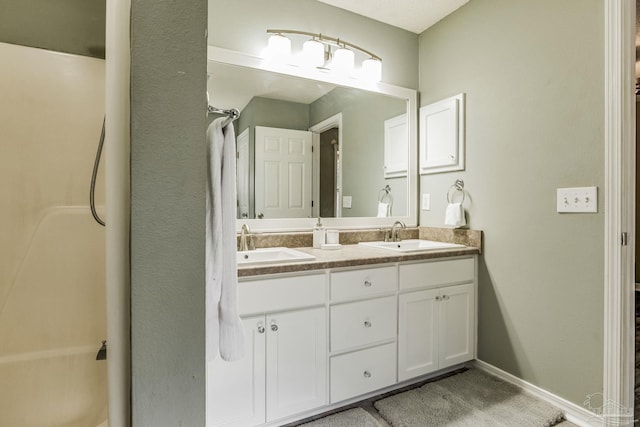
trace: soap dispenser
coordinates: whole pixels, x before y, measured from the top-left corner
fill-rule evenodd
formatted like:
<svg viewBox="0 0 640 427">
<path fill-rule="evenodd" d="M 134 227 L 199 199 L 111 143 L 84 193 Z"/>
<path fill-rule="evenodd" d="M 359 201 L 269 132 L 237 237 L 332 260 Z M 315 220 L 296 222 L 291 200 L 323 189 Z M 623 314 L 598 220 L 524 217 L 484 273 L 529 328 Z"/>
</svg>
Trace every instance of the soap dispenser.
<svg viewBox="0 0 640 427">
<path fill-rule="evenodd" d="M 325 230 L 323 226 L 319 217 L 316 225 L 313 230 L 313 248 L 315 248 L 320 249 L 323 244 L 325 244 Z"/>
</svg>

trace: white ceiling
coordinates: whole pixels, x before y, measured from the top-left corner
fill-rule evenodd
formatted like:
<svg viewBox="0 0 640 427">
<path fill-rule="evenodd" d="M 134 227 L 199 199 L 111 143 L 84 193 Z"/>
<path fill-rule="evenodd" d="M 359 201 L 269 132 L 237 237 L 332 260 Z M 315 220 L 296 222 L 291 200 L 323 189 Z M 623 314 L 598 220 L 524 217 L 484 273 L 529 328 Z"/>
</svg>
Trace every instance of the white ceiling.
<svg viewBox="0 0 640 427">
<path fill-rule="evenodd" d="M 324 3 L 353 12 L 360 15 L 419 34 L 471 0 L 318 0 Z"/>
</svg>

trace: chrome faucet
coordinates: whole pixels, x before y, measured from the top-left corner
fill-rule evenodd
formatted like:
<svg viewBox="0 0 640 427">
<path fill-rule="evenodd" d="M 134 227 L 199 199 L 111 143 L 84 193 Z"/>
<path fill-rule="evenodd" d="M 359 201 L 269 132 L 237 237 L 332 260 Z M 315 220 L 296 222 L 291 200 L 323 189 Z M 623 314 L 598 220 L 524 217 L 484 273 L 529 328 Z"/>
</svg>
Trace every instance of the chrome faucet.
<svg viewBox="0 0 640 427">
<path fill-rule="evenodd" d="M 241 226 L 240 239 L 238 249 L 238 251 L 246 251 L 254 249 L 252 242 L 252 236 L 251 236 L 249 227 L 246 223 Z"/>
<path fill-rule="evenodd" d="M 394 242 L 398 242 L 402 240 L 398 234 L 398 231 L 397 226 L 400 226 L 403 230 L 404 228 L 405 230 L 406 226 L 402 221 L 395 221 L 392 226 L 390 232 L 390 241 Z"/>
</svg>

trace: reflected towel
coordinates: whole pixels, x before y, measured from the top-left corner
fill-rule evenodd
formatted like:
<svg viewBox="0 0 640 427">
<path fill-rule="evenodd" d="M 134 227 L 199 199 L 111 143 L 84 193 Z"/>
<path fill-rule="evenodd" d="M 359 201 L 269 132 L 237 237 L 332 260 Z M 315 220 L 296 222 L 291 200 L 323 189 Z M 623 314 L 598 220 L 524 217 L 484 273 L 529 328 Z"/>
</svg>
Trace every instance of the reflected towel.
<svg viewBox="0 0 640 427">
<path fill-rule="evenodd" d="M 464 209 L 461 203 L 451 203 L 447 205 L 445 216 L 445 225 L 457 228 L 465 226 L 466 222 Z"/>
<path fill-rule="evenodd" d="M 387 203 L 379 202 L 378 205 L 377 217 L 381 218 L 383 217 L 387 217 L 388 215 L 388 210 L 389 204 Z"/>
<path fill-rule="evenodd" d="M 240 360 L 244 354 L 244 340 L 241 320 L 237 313 L 237 279 L 236 240 L 235 226 L 236 220 L 235 146 L 234 128 L 231 123 L 222 129 L 221 124 L 227 119 L 221 118 L 214 121 L 207 130 L 207 149 L 208 171 L 206 183 L 205 271 L 206 275 L 206 360 L 213 360 L 218 353 L 224 361 Z"/>
</svg>

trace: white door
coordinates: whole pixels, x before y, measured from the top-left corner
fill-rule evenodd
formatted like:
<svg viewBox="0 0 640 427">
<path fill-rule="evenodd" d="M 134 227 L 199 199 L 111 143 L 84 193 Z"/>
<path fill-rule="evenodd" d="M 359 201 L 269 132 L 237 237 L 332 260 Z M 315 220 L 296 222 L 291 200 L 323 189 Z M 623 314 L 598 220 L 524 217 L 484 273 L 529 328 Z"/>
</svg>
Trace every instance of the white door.
<svg viewBox="0 0 640 427">
<path fill-rule="evenodd" d="M 255 208 L 256 218 L 302 218 L 311 217 L 312 185 L 312 141 L 311 132 L 287 129 L 263 127 L 256 126 L 255 131 Z"/>
<path fill-rule="evenodd" d="M 249 216 L 249 198 L 250 190 L 249 186 L 250 180 L 249 149 L 249 128 L 246 128 L 237 138 L 236 144 L 237 156 L 237 166 L 236 171 L 237 177 L 236 179 L 238 203 L 237 213 L 239 219 L 248 218 Z"/>
<path fill-rule="evenodd" d="M 436 298 L 439 294 L 439 290 L 427 290 L 407 293 L 399 295 L 399 325 L 398 348 L 398 380 L 402 381 L 434 371 L 438 369 L 438 326 L 440 302 Z"/>
<path fill-rule="evenodd" d="M 326 309 L 322 307 L 291 312 L 274 314 L 267 317 L 267 421 L 273 421 L 292 414 L 312 409 L 327 404 L 327 350 Z"/>
<path fill-rule="evenodd" d="M 440 308 L 440 369 L 473 359 L 474 354 L 475 313 L 474 306 L 474 287 L 472 283 L 442 288 L 440 291 L 441 295 Z"/>
<path fill-rule="evenodd" d="M 243 323 L 245 334 L 245 356 L 241 361 L 229 362 L 222 361 L 219 357 L 207 364 L 206 413 L 206 427 L 247 427 L 265 423 L 265 380 L 265 316 L 259 316 L 243 319 Z"/>
</svg>

